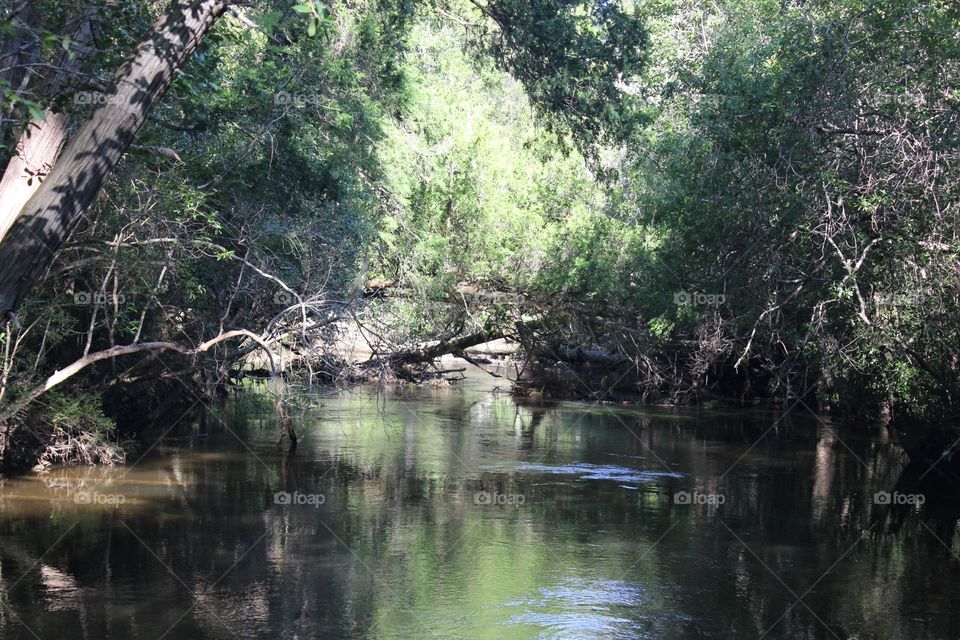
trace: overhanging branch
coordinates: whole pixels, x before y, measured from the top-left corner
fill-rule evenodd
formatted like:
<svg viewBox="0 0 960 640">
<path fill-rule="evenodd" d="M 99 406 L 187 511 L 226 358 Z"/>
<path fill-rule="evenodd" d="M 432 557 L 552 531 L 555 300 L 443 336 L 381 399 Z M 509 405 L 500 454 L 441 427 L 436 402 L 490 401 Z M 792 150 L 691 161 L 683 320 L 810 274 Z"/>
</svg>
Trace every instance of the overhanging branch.
<svg viewBox="0 0 960 640">
<path fill-rule="evenodd" d="M 276 367 L 273 353 L 269 346 L 258 335 L 246 330 L 232 330 L 218 335 L 194 348 L 189 348 L 166 341 L 148 342 L 118 346 L 86 355 L 48 377 L 47 379 L 19 398 L 0 414 L 0 422 L 6 422 L 42 395 L 96 362 L 141 352 L 172 351 L 190 356 L 199 355 L 219 343 L 235 337 L 243 337 L 251 340 L 266 352 L 270 363 L 272 373 L 276 375 Z"/>
</svg>

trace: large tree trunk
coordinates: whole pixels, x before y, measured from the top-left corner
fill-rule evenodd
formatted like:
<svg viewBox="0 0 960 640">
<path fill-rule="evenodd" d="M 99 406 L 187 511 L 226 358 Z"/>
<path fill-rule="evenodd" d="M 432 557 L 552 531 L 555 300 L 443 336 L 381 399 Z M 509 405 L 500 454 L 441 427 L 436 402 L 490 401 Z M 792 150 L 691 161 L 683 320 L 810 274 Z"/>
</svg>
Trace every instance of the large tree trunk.
<svg viewBox="0 0 960 640">
<path fill-rule="evenodd" d="M 0 244 L 0 317 L 6 317 L 15 312 L 51 263 L 57 250 L 66 239 L 98 192 L 105 178 L 114 168 L 146 121 L 150 110 L 168 89 L 176 71 L 181 68 L 214 23 L 230 5 L 229 0 L 176 0 L 168 13 L 155 24 L 150 37 L 138 46 L 132 58 L 120 68 L 113 80 L 113 86 L 66 147 L 60 159 L 28 202 L 14 225 Z"/>
<path fill-rule="evenodd" d="M 31 196 L 39 189 L 45 176 L 53 166 L 66 140 L 71 118 L 68 113 L 57 113 L 47 110 L 43 120 L 31 120 L 17 142 L 15 153 L 10 159 L 0 181 L 0 238 L 4 237 L 13 225 Z"/>
</svg>

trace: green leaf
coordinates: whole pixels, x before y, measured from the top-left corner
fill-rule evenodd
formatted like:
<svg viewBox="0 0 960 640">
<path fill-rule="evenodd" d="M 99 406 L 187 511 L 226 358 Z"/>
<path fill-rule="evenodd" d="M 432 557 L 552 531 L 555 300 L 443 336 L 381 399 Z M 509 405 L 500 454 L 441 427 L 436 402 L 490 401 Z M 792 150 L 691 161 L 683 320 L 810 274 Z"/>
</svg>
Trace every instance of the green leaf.
<svg viewBox="0 0 960 640">
<path fill-rule="evenodd" d="M 308 36 L 313 37 L 317 34 L 317 24 L 316 20 L 312 20 L 308 27 Z"/>
<path fill-rule="evenodd" d="M 313 9 L 308 5 L 304 4 L 293 5 L 292 9 L 296 12 L 302 14 L 311 13 Z"/>
</svg>

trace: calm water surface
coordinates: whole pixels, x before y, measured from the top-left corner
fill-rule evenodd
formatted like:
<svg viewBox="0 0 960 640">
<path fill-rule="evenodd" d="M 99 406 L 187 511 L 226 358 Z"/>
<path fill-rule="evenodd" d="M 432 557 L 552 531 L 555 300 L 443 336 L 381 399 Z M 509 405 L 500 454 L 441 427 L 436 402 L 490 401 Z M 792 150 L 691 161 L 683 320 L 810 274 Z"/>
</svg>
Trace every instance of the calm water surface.
<svg viewBox="0 0 960 640">
<path fill-rule="evenodd" d="M 45 475 L 7 480 L 0 489 L 0 635 L 3 639 L 316 638 L 627 638 L 960 639 L 960 545 L 953 536 L 959 512 L 949 498 L 929 498 L 922 506 L 877 504 L 876 492 L 908 497 L 915 490 L 904 474 L 902 454 L 877 431 L 845 429 L 801 414 L 657 411 L 573 402 L 520 405 L 492 388 L 496 381 L 477 379 L 453 389 L 346 393 L 324 398 L 300 423 L 302 443 L 292 456 L 278 450 L 270 404 L 251 392 L 218 413 L 207 438 L 162 443 L 135 465 L 116 469 L 56 469 Z"/>
</svg>

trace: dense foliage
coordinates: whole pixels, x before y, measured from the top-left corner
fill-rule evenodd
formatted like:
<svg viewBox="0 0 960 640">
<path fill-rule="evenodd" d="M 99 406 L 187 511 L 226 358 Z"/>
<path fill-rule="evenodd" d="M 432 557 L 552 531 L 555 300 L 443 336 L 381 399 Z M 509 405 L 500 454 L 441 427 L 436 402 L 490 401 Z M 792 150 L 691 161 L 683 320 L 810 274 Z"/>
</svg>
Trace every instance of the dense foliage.
<svg viewBox="0 0 960 640">
<path fill-rule="evenodd" d="M 960 8 L 949 2 L 825 2 L 645 0 L 611 2 L 490 0 L 273 2 L 234 11 L 219 22 L 175 83 L 34 296 L 4 328 L 2 399 L 17 410 L 0 414 L 8 423 L 30 411 L 60 416 L 66 396 L 19 405 L 48 375 L 79 359 L 117 346 L 169 341 L 182 349 L 103 359 L 65 383 L 78 394 L 105 394 L 104 411 L 121 421 L 130 399 L 150 388 L 151 408 L 163 409 L 159 391 L 184 385 L 204 397 L 217 391 L 233 368 L 267 366 L 255 341 L 224 341 L 200 354 L 184 352 L 234 329 L 254 333 L 312 381 L 334 381 L 356 368 L 338 344 L 358 335 L 384 356 L 475 332 L 518 339 L 538 372 L 526 384 L 541 387 L 543 368 L 558 363 L 572 374 L 567 391 L 603 398 L 625 393 L 656 401 L 685 402 L 723 396 L 745 402 L 774 398 L 869 417 L 892 413 L 941 418 L 956 415 L 960 386 L 960 270 L 957 177 Z M 24 125 L 46 108 L 73 113 L 74 124 L 96 107 L 98 91 L 164 7 L 154 3 L 116 2 L 77 7 L 43 2 L 34 16 L 4 14 L 0 37 L 29 45 L 37 61 L 75 60 L 80 68 L 65 82 L 41 65 L 34 77 L 0 76 L 2 139 L 8 157 Z M 93 14 L 98 56 L 72 50 L 78 23 Z"/>
</svg>

